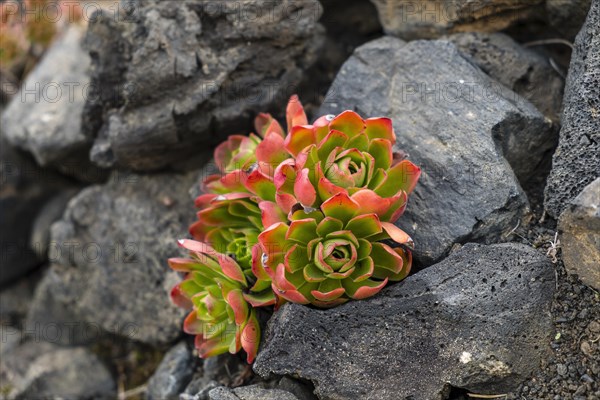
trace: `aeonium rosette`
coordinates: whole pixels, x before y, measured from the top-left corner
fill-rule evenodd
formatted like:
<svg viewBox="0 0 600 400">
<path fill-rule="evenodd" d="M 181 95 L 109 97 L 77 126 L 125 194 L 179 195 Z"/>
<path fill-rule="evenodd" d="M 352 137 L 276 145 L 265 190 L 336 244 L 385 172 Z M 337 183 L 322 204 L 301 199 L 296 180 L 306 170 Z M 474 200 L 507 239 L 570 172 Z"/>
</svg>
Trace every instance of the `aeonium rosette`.
<svg viewBox="0 0 600 400">
<path fill-rule="evenodd" d="M 360 190 L 351 196 L 341 192 L 326 200 L 318 210 L 299 207 L 291 211 L 291 224 L 276 223 L 259 235 L 260 251 L 260 262 L 265 269 L 273 271 L 273 289 L 277 295 L 291 302 L 327 307 L 338 305 L 352 299 L 364 299 L 377 293 L 390 281 L 399 281 L 408 275 L 411 264 L 411 253 L 403 246 L 412 247 L 412 240 L 407 234 L 389 222 L 382 222 L 378 216 L 381 206 L 377 196 L 367 190 Z M 394 243 L 393 247 L 383 241 Z"/>
<path fill-rule="evenodd" d="M 260 340 L 260 328 L 256 312 L 253 307 L 258 307 L 275 304 L 275 298 L 272 292 L 254 293 L 250 291 L 245 274 L 233 258 L 217 252 L 206 244 L 191 240 L 181 240 L 180 245 L 190 251 L 190 258 L 173 258 L 168 261 L 173 270 L 186 273 L 186 278 L 171 290 L 172 301 L 178 306 L 191 310 L 184 322 L 184 332 L 196 336 L 195 345 L 200 356 L 204 358 L 228 352 L 234 354 L 243 349 L 247 354 L 247 362 L 252 363 L 257 353 Z"/>
<path fill-rule="evenodd" d="M 204 182 L 205 193 L 197 197 L 198 219 L 189 229 L 194 240 L 183 240 L 179 243 L 190 252 L 190 258 L 169 259 L 171 268 L 186 273 L 185 279 L 171 291 L 174 303 L 192 310 L 184 323 L 184 331 L 196 335 L 196 346 L 202 357 L 245 349 L 250 363 L 256 355 L 260 333 L 257 315 L 257 307 L 277 306 L 286 301 L 323 307 L 332 307 L 354 299 L 362 299 L 375 295 L 389 282 L 403 280 L 411 269 L 412 238 L 393 224 L 406 208 L 408 197 L 420 177 L 420 169 L 409 161 L 402 152 L 393 150 L 396 137 L 389 118 L 363 119 L 354 111 L 346 111 L 336 116 L 323 116 L 310 125 L 298 97 L 292 96 L 286 110 L 288 134 L 270 114 L 260 114 L 255 121 L 256 134 L 246 136 L 234 135 L 215 149 L 214 157 L 221 174 L 209 176 Z"/>
<path fill-rule="evenodd" d="M 285 148 L 293 157 L 282 162 L 275 171 L 276 201 L 284 211 L 289 212 L 297 202 L 306 207 L 317 207 L 324 201 L 341 192 L 351 195 L 363 189 L 371 191 L 385 207 L 379 216 L 382 221 L 395 222 L 405 209 L 408 195 L 415 187 L 420 175 L 420 169 L 409 161 L 404 159 L 400 152 L 394 153 L 393 148 L 396 139 L 391 120 L 387 118 L 372 118 L 364 120 L 354 111 L 346 111 L 337 116 L 326 116 L 319 118 L 313 125 L 293 126 L 285 140 Z"/>
</svg>

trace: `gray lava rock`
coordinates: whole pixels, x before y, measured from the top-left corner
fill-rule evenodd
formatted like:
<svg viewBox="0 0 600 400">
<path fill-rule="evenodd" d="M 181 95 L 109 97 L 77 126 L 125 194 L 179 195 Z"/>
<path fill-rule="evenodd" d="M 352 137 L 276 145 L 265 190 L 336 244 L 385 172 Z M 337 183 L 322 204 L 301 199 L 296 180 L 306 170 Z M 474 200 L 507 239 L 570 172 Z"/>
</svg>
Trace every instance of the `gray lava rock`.
<svg viewBox="0 0 600 400">
<path fill-rule="evenodd" d="M 233 389 L 222 387 L 215 388 L 209 392 L 209 399 L 212 400 L 298 400 L 298 398 L 289 392 L 278 389 L 267 389 L 257 385 L 240 387 Z"/>
<path fill-rule="evenodd" d="M 91 399 L 116 399 L 116 385 L 111 375 L 95 355 L 84 348 L 61 348 L 45 342 L 26 342 L 3 357 L 0 363 L 0 372 L 2 391 L 7 399 L 23 400 L 30 399 L 64 399 L 68 400 Z"/>
<path fill-rule="evenodd" d="M 590 184 L 573 200 L 569 206 L 561 215 L 559 219 L 560 242 L 566 271 L 579 275 L 582 282 L 600 291 L 600 178 L 598 178 Z"/>
<path fill-rule="evenodd" d="M 590 8 L 591 0 L 546 0 L 546 8 L 549 20 L 552 26 L 565 35 L 570 39 L 574 38 L 580 30 L 586 19 L 587 14 Z"/>
<path fill-rule="evenodd" d="M 81 122 L 81 117 L 90 83 L 89 71 L 90 57 L 81 47 L 81 42 L 85 34 L 85 29 L 74 24 L 51 46 L 42 60 L 24 81 L 20 92 L 13 97 L 2 116 L 2 126 L 8 140 L 14 145 L 32 153 L 39 165 L 56 167 L 62 172 L 88 182 L 99 182 L 105 179 L 105 174 L 89 162 L 89 151 L 94 139 L 84 133 Z"/>
<path fill-rule="evenodd" d="M 25 277 L 15 282 L 0 290 L 0 320 L 4 322 L 11 321 L 15 321 L 17 326 L 22 326 L 22 321 L 28 313 L 34 294 L 34 292 L 41 278 L 42 273 L 30 273 Z"/>
<path fill-rule="evenodd" d="M 29 157 L 11 146 L 4 138 L 3 133 L 0 139 L 0 285 L 4 285 L 24 275 L 44 262 L 46 257 L 41 254 L 40 249 L 37 245 L 32 246 L 33 237 L 46 235 L 47 226 L 38 225 L 38 229 L 34 229 L 35 221 L 45 217 L 41 211 L 45 205 L 49 201 L 58 193 L 62 193 L 74 186 L 65 179 L 54 172 L 43 170 L 34 163 Z"/>
<path fill-rule="evenodd" d="M 180 335 L 183 311 L 170 303 L 168 292 L 179 279 L 166 263 L 168 258 L 182 255 L 177 246 L 177 239 L 187 236 L 187 227 L 194 218 L 194 205 L 186 192 L 197 175 L 197 171 L 184 174 L 159 174 L 150 176 L 114 173 L 107 185 L 88 187 L 71 200 L 62 220 L 52 226 L 50 257 L 55 265 L 48 295 L 54 298 L 54 303 L 42 295 L 37 296 L 28 320 L 31 324 L 53 318 L 60 320 L 69 319 L 71 314 L 81 316 L 81 321 L 113 333 L 154 345 L 172 342 Z M 52 304 L 61 304 L 67 314 L 65 318 L 43 311 Z"/>
<path fill-rule="evenodd" d="M 336 114 L 346 109 L 353 109 L 364 117 L 387 116 L 392 118 L 398 139 L 397 145 L 423 170 L 421 179 L 399 224 L 412 236 L 416 244 L 415 256 L 420 263 L 429 265 L 444 256 L 454 244 L 469 241 L 495 242 L 516 225 L 523 211 L 528 208 L 528 202 L 515 177 L 527 181 L 546 153 L 552 125 L 529 102 L 492 79 L 463 57 L 452 43 L 445 41 L 418 41 L 407 43 L 387 36 L 360 47 L 341 69 L 319 114 Z M 506 160 L 513 166 L 514 174 Z"/>
<path fill-rule="evenodd" d="M 493 32 L 502 30 L 519 21 L 534 19 L 542 13 L 544 8 L 544 0 L 437 0 L 417 1 L 395 0 L 371 0 L 378 9 L 380 20 L 386 33 L 403 39 L 436 38 L 444 34 L 458 32 L 478 31 Z"/>
<path fill-rule="evenodd" d="M 441 400 L 449 385 L 465 389 L 472 393 L 506 393 L 516 389 L 519 384 L 539 368 L 540 361 L 549 356 L 548 335 L 553 333 L 550 311 L 554 288 L 554 269 L 544 255 L 524 245 L 509 243 L 486 246 L 469 243 L 441 262 L 409 277 L 404 281 L 384 289 L 381 293 L 367 300 L 348 303 L 330 310 L 320 310 L 294 304 L 285 304 L 269 322 L 265 343 L 254 365 L 255 371 L 265 378 L 274 374 L 289 375 L 313 381 L 319 398 L 342 400 L 351 399 L 396 400 L 400 399 L 425 400 Z"/>
<path fill-rule="evenodd" d="M 545 208 L 548 213 L 556 219 L 567 206 L 583 189 L 600 175 L 600 0 L 593 0 L 586 23 L 577 37 L 565 88 L 562 122 L 558 147 L 554 155 L 552 168 L 545 191 Z"/>
<path fill-rule="evenodd" d="M 180 394 L 191 380 L 197 363 L 198 358 L 194 356 L 188 347 L 185 342 L 181 342 L 170 350 L 165 356 L 157 369 L 149 381 L 146 396 L 147 400 L 163 400 L 178 399 Z"/>
<path fill-rule="evenodd" d="M 203 360 L 202 365 L 202 370 L 196 373 L 181 395 L 179 400 L 208 400 L 210 391 L 217 387 L 233 385 L 235 376 L 243 375 L 247 364 L 240 362 L 240 357 L 226 353 Z"/>
<path fill-rule="evenodd" d="M 527 48 L 523 47 L 506 34 L 500 33 L 490 33 L 470 32 L 451 35 L 447 39 L 454 43 L 462 55 L 480 68 L 491 77 L 531 102 L 539 111 L 554 122 L 559 123 L 564 87 L 564 80 L 552 67 L 547 58 Z M 555 146 L 559 136 L 555 133 L 553 142 Z"/>
<path fill-rule="evenodd" d="M 96 137 L 91 154 L 93 162 L 105 167 L 120 165 L 139 170 L 154 170 L 179 163 L 233 133 L 246 130 L 257 112 L 279 109 L 291 90 L 299 85 L 304 77 L 304 71 L 314 63 L 324 38 L 324 31 L 317 21 L 322 11 L 320 4 L 313 0 L 219 2 L 208 0 L 189 0 L 175 8 L 168 2 L 154 0 L 141 3 L 126 21 L 117 20 L 106 14 L 97 14 L 91 21 L 86 43 L 93 60 L 92 84 L 97 90 L 86 106 L 84 120 L 90 128 L 89 134 Z"/>
<path fill-rule="evenodd" d="M 104 333 L 98 323 L 94 321 L 87 321 L 78 310 L 76 304 L 80 288 L 75 285 L 71 285 L 64 278 L 65 273 L 60 266 L 54 265 L 46 271 L 32 296 L 28 299 L 29 307 L 25 320 L 24 330 L 31 339 L 37 341 L 41 340 L 66 346 L 84 345 L 99 341 Z"/>
</svg>

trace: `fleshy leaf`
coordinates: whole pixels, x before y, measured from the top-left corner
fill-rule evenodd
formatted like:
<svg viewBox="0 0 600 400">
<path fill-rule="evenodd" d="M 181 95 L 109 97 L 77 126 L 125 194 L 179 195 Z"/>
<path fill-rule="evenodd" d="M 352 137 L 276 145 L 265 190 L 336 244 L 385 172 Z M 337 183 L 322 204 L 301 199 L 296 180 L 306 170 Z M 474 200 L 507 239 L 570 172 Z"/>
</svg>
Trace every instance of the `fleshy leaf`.
<svg viewBox="0 0 600 400">
<path fill-rule="evenodd" d="M 275 296 L 269 285 L 269 289 L 258 293 L 251 292 L 243 294 L 245 300 L 254 307 L 262 307 L 267 306 L 274 305 L 276 301 Z"/>
<path fill-rule="evenodd" d="M 341 192 L 326 200 L 321 206 L 322 211 L 326 216 L 338 219 L 344 223 L 346 223 L 355 216 L 359 209 L 359 204 L 353 200 L 345 193 Z"/>
<path fill-rule="evenodd" d="M 301 125 L 293 127 L 288 135 L 285 140 L 285 147 L 292 156 L 296 156 L 303 150 L 308 146 L 315 143 L 315 137 L 314 128 L 311 126 L 299 126 Z"/>
<path fill-rule="evenodd" d="M 294 187 L 294 191 L 297 199 L 305 206 L 311 206 L 315 203 L 316 197 L 316 191 L 314 187 L 309 178 L 309 168 L 304 168 L 298 175 Z"/>
<path fill-rule="evenodd" d="M 273 224 L 286 221 L 286 215 L 275 202 L 269 201 L 261 201 L 258 205 L 261 211 L 261 218 L 263 227 L 267 228 Z"/>
<path fill-rule="evenodd" d="M 241 345 L 244 350 L 247 354 L 247 361 L 250 365 L 254 360 L 258 352 L 260 341 L 260 326 L 255 314 L 254 309 L 247 323 L 244 327 L 241 334 Z"/>
<path fill-rule="evenodd" d="M 407 193 L 411 193 L 415 187 L 421 174 L 421 169 L 406 159 L 395 165 L 387 172 L 388 176 L 386 180 L 374 190 L 379 195 L 385 197 L 394 196 L 401 190 Z"/>
<path fill-rule="evenodd" d="M 393 129 L 392 121 L 388 118 L 370 118 L 364 121 L 366 126 L 365 132 L 370 139 L 381 138 L 390 141 L 393 145 L 396 140 L 396 136 Z"/>
<path fill-rule="evenodd" d="M 392 145 L 389 140 L 381 139 L 375 139 L 370 142 L 368 153 L 372 155 L 375 161 L 374 169 L 378 169 L 380 168 L 384 170 L 389 169 L 392 164 L 393 158 L 392 149 Z"/>
<path fill-rule="evenodd" d="M 290 130 L 294 127 L 298 125 L 308 125 L 308 120 L 303 107 L 297 95 L 292 95 L 289 101 L 286 112 L 286 117 L 288 130 Z"/>
<path fill-rule="evenodd" d="M 371 297 L 376 294 L 387 285 L 388 280 L 387 278 L 382 281 L 374 281 L 369 279 L 358 282 L 353 282 L 349 280 L 345 280 L 343 284 L 347 294 L 352 298 L 356 300 L 359 300 Z"/>
<path fill-rule="evenodd" d="M 357 135 L 362 132 L 365 128 L 365 123 L 361 117 L 356 113 L 352 111 L 348 110 L 343 112 L 336 117 L 332 120 L 329 126 L 331 130 L 337 130 L 342 132 L 346 134 L 351 138 Z"/>
<path fill-rule="evenodd" d="M 240 326 L 245 322 L 248 317 L 249 309 L 248 304 L 244 298 L 241 290 L 236 289 L 230 291 L 227 295 L 227 302 L 231 307 L 234 313 L 235 317 L 235 321 L 236 325 Z"/>
<path fill-rule="evenodd" d="M 346 229 L 352 231 L 354 235 L 358 238 L 366 238 L 378 234 L 382 232 L 382 224 L 376 214 L 364 214 L 356 217 L 349 221 L 347 225 L 346 224 Z"/>
</svg>

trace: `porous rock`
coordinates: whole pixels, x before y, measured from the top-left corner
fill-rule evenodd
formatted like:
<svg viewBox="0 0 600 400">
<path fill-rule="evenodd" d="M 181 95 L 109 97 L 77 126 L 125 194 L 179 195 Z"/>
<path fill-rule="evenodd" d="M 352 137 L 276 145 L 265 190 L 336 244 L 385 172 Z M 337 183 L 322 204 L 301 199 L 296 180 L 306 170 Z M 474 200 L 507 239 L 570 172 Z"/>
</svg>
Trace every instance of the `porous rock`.
<svg viewBox="0 0 600 400">
<path fill-rule="evenodd" d="M 377 6 L 381 22 L 387 34 L 410 40 L 422 38 L 435 38 L 448 33 L 476 31 L 494 32 L 502 30 L 520 21 L 535 19 L 543 10 L 544 0 L 433 0 L 417 1 L 395 0 L 370 0 Z"/>
<path fill-rule="evenodd" d="M 44 263 L 46 258 L 41 249 L 47 244 L 44 240 L 49 229 L 48 223 L 41 223 L 40 219 L 53 220 L 57 214 L 53 211 L 51 215 L 41 213 L 47 203 L 56 196 L 61 196 L 73 186 L 69 181 L 56 173 L 41 169 L 30 156 L 10 145 L 2 132 L 0 139 L 0 285 L 5 285 L 25 275 L 30 271 Z"/>
<path fill-rule="evenodd" d="M 166 259 L 181 255 L 176 240 L 187 235 L 187 227 L 194 217 L 194 205 L 186 192 L 197 175 L 197 171 L 184 174 L 135 175 L 115 172 L 107 184 L 86 188 L 71 200 L 61 220 L 53 225 L 49 255 L 54 264 L 48 286 L 42 286 L 28 318 L 28 324 L 42 323 L 50 318 L 69 319 L 71 315 L 80 316 L 79 322 L 94 326 L 98 329 L 154 345 L 172 342 L 180 335 L 183 312 L 169 301 L 169 291 L 178 281 L 177 274 L 169 269 Z M 64 318 L 51 314 L 48 309 L 61 310 L 61 303 L 66 314 Z"/>
<path fill-rule="evenodd" d="M 590 184 L 575 198 L 561 215 L 559 219 L 560 245 L 566 270 L 570 273 L 579 275 L 582 282 L 600 291 L 600 178 L 598 178 Z"/>
<path fill-rule="evenodd" d="M 253 385 L 249 386 L 245 386 L 233 389 L 222 387 L 215 388 L 209 392 L 209 400 L 298 400 L 298 398 L 291 393 L 280 389 L 270 389 L 264 388 L 258 385 Z"/>
<path fill-rule="evenodd" d="M 400 218 L 399 223 L 413 238 L 416 244 L 415 255 L 419 263 L 429 265 L 444 256 L 454 244 L 469 241 L 495 242 L 516 226 L 521 215 L 528 207 L 528 202 L 516 178 L 527 181 L 547 152 L 551 124 L 531 103 L 491 78 L 462 56 L 454 44 L 444 41 L 417 41 L 406 43 L 398 39 L 387 37 L 371 42 L 357 49 L 352 57 L 344 64 L 320 110 L 320 114 L 336 114 L 346 109 L 353 109 L 364 117 L 386 116 L 391 118 L 398 138 L 396 146 L 408 154 L 410 160 L 422 168 L 423 172 L 415 192 L 411 195 L 406 213 Z"/>
<path fill-rule="evenodd" d="M 562 33 L 569 39 L 574 39 L 584 23 L 591 4 L 591 0 L 546 0 L 546 8 L 550 24 L 555 28 Z"/>
<path fill-rule="evenodd" d="M 274 375 L 288 375 L 314 382 L 318 398 L 342 400 L 349 399 L 396 400 L 400 399 L 427 400 L 444 400 L 450 385 L 480 394 L 508 393 L 539 368 L 539 362 L 550 354 L 547 337 L 553 331 L 550 310 L 555 282 L 552 265 L 542 253 L 524 245 L 508 243 L 492 245 L 468 244 L 441 262 L 415 274 L 366 300 L 348 303 L 329 310 L 312 309 L 303 305 L 287 304 L 277 311 L 269 324 L 265 340 L 254 366 L 255 371 L 265 378 Z"/>
<path fill-rule="evenodd" d="M 168 2 L 153 0 L 135 3 L 128 18 L 116 19 L 105 12 L 97 13 L 92 19 L 86 43 L 92 57 L 92 87 L 98 89 L 91 97 L 98 100 L 86 103 L 84 121 L 95 141 L 90 156 L 96 164 L 107 167 L 124 166 L 138 170 L 154 170 L 179 164 L 224 139 L 227 135 L 249 129 L 252 120 L 258 112 L 280 110 L 281 104 L 302 81 L 305 70 L 314 64 L 325 35 L 317 21 L 322 11 L 320 4 L 313 0 L 287 0 L 280 2 L 266 2 L 259 0 L 246 0 L 239 2 L 200 0 L 187 1 L 175 8 Z"/>
<path fill-rule="evenodd" d="M 32 399 L 112 399 L 116 398 L 116 386 L 113 378 L 98 358 L 85 348 L 62 348 L 46 342 L 37 342 L 33 341 L 24 343 L 2 357 L 0 364 L 0 384 L 3 394 L 9 399 L 21 400 Z"/>
<path fill-rule="evenodd" d="M 552 168 L 545 191 L 545 210 L 556 219 L 567 206 L 583 189 L 600 175 L 600 0 L 593 0 L 586 22 L 577 37 L 566 82 L 563 104 L 562 127 L 560 131 L 558 147 L 554 155 Z"/>
<path fill-rule="evenodd" d="M 85 28 L 75 24 L 65 31 L 49 49 L 42 60 L 23 82 L 20 92 L 14 95 L 2 116 L 2 129 L 10 143 L 33 154 L 38 165 L 55 167 L 62 172 L 87 182 L 101 182 L 107 175 L 89 162 L 89 153 L 93 140 L 82 128 L 81 116 L 90 88 L 90 78 L 89 74 L 90 56 L 80 47 L 85 34 Z"/>
<path fill-rule="evenodd" d="M 148 388 L 146 392 L 146 400 L 179 400 L 179 395 L 191 380 L 194 373 L 198 358 L 194 356 L 188 346 L 185 342 L 181 342 L 167 352 L 159 366 L 148 382 Z"/>
<path fill-rule="evenodd" d="M 491 77 L 531 102 L 539 111 L 555 123 L 559 123 L 564 86 L 564 80 L 552 67 L 547 58 L 536 52 L 517 43 L 508 35 L 501 33 L 470 32 L 454 34 L 446 38 L 454 43 L 462 55 Z M 558 136 L 557 131 L 553 138 L 553 142 L 557 144 Z"/>
</svg>

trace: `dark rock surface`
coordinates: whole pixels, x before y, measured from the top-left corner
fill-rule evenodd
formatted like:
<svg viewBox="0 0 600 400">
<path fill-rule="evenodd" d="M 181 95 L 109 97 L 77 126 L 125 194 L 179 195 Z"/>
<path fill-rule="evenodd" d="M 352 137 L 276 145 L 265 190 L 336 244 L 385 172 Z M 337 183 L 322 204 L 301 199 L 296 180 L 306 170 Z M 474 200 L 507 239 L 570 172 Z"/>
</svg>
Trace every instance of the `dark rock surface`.
<svg viewBox="0 0 600 400">
<path fill-rule="evenodd" d="M 290 375 L 313 381 L 319 398 L 336 399 L 401 399 L 428 400 L 443 399 L 442 394 L 450 385 L 483 394 L 506 393 L 512 390 L 539 368 L 540 361 L 550 353 L 546 341 L 551 332 L 550 308 L 554 286 L 554 273 L 550 263 L 542 254 L 526 246 L 511 243 L 486 246 L 468 244 L 441 262 L 386 289 L 371 299 L 348 303 L 330 310 L 315 310 L 301 305 L 287 304 L 278 311 L 270 322 L 264 345 L 253 368 L 262 376 Z"/>
<path fill-rule="evenodd" d="M 190 382 L 185 389 L 180 395 L 180 400 L 208 400 L 210 391 L 217 387 L 224 386 L 238 386 L 243 380 L 242 376 L 247 376 L 248 365 L 242 362 L 240 357 L 226 353 L 217 356 L 204 359 L 200 370 L 196 371 Z"/>
<path fill-rule="evenodd" d="M 216 2 L 209 0 L 187 1 L 174 8 L 171 3 L 152 0 L 142 4 L 125 20 L 115 21 L 110 15 L 97 15 L 91 22 L 86 43 L 93 60 L 92 83 L 104 86 L 93 96 L 101 101 L 87 102 L 84 120 L 96 139 L 91 153 L 92 161 L 103 167 L 124 166 L 138 170 L 157 170 L 191 157 L 224 139 L 228 134 L 246 130 L 257 112 L 277 110 L 303 79 L 305 70 L 315 62 L 324 37 L 324 31 L 317 21 L 322 11 L 320 3 L 310 0 Z"/>
<path fill-rule="evenodd" d="M 545 191 L 545 209 L 552 217 L 557 218 L 567 206 L 583 189 L 600 175 L 600 0 L 593 0 L 586 23 L 577 37 L 565 88 L 562 122 L 558 147 L 554 155 L 552 168 Z"/>
<path fill-rule="evenodd" d="M 185 342 L 180 342 L 168 352 L 165 355 L 158 368 L 149 381 L 145 399 L 152 400 L 168 400 L 173 399 L 178 400 L 180 394 L 191 380 L 198 360 L 192 353 Z"/>
<path fill-rule="evenodd" d="M 34 399 L 116 399 L 116 385 L 110 374 L 97 357 L 84 348 L 62 348 L 46 342 L 26 342 L 2 357 L 0 364 L 0 384 L 3 393 L 7 398 L 19 400 Z"/>
<path fill-rule="evenodd" d="M 151 344 L 162 344 L 172 342 L 180 335 L 183 311 L 170 303 L 168 292 L 178 280 L 176 273 L 169 269 L 166 260 L 180 254 L 176 240 L 187 235 L 187 227 L 194 217 L 194 205 L 186 192 L 197 176 L 197 171 L 186 174 L 159 174 L 151 176 L 115 173 L 106 185 L 89 187 L 72 199 L 61 221 L 53 224 L 50 251 L 51 260 L 55 263 L 45 296 L 41 288 L 28 319 L 30 324 L 51 319 L 63 320 L 78 314 L 87 323 L 112 333 Z M 51 314 L 47 308 L 53 308 L 66 316 Z M 55 300 L 49 301 L 48 296 Z"/>
<path fill-rule="evenodd" d="M 564 80 L 552 67 L 547 58 L 528 48 L 523 47 L 506 34 L 500 33 L 491 33 L 470 32 L 451 35 L 446 38 L 456 45 L 463 56 L 480 68 L 487 74 L 522 97 L 528 100 L 543 114 L 554 122 L 559 123 L 564 86 Z M 557 134 L 556 133 L 555 143 L 559 139 Z"/>
<path fill-rule="evenodd" d="M 0 290 L 0 324 L 21 325 L 27 314 L 34 296 L 34 292 L 42 276 L 42 271 L 31 273 L 15 282 Z"/>
<path fill-rule="evenodd" d="M 543 11 L 544 0 L 433 0 L 417 1 L 395 0 L 370 0 L 377 6 L 381 22 L 387 34 L 409 40 L 423 38 L 436 38 L 447 33 L 477 31 L 493 32 L 502 30 L 519 21 L 524 21 L 537 18 Z"/>
<path fill-rule="evenodd" d="M 28 336 L 35 340 L 47 340 L 60 345 L 73 346 L 95 343 L 103 337 L 103 333 L 97 322 L 89 322 L 81 315 L 76 306 L 75 288 L 65 281 L 61 267 L 53 266 L 46 271 L 30 299 L 30 305 L 24 323 L 24 329 Z M 129 328 L 120 330 L 130 332 Z"/>
<path fill-rule="evenodd" d="M 43 59 L 24 81 L 20 92 L 13 97 L 2 116 L 2 129 L 12 144 L 32 153 L 39 165 L 55 167 L 64 173 L 88 182 L 99 182 L 105 179 L 105 174 L 90 163 L 88 154 L 93 140 L 82 128 L 81 117 L 89 89 L 90 81 L 89 72 L 90 58 L 80 45 L 86 30 L 80 26 L 72 25 L 50 48 Z"/>
<path fill-rule="evenodd" d="M 32 240 L 35 235 L 46 235 L 43 230 L 48 228 L 47 224 L 43 226 L 39 225 L 37 231 L 34 227 L 35 222 L 44 206 L 54 196 L 63 192 L 75 186 L 66 179 L 53 172 L 41 169 L 29 156 L 15 149 L 7 142 L 2 134 L 0 141 L 0 287 L 22 276 L 43 263 L 46 258 L 37 246 L 32 246 Z"/>
<path fill-rule="evenodd" d="M 567 272 L 578 275 L 582 282 L 600 291 L 600 178 L 598 178 L 590 184 L 575 198 L 559 218 L 560 244 L 562 250 L 565 267 Z"/>
<path fill-rule="evenodd" d="M 257 385 L 252 385 L 250 386 L 246 386 L 233 389 L 222 387 L 215 388 L 209 392 L 209 400 L 300 400 L 291 393 L 280 389 L 267 389 Z"/>
<path fill-rule="evenodd" d="M 584 23 L 591 4 L 591 0 L 546 0 L 546 10 L 548 15 L 548 19 L 553 27 L 565 35 L 569 39 L 574 39 Z"/>
<path fill-rule="evenodd" d="M 529 102 L 492 79 L 463 57 L 454 45 L 445 41 L 416 41 L 407 44 L 397 39 L 387 37 L 369 43 L 357 49 L 340 71 L 319 114 L 336 114 L 346 109 L 353 109 L 364 117 L 389 116 L 393 121 L 398 140 L 397 145 L 409 154 L 409 158 L 423 169 L 422 177 L 410 199 L 407 211 L 398 223 L 413 237 L 417 247 L 415 254 L 419 263 L 430 264 L 444 256 L 454 244 L 469 241 L 494 242 L 515 226 L 528 203 L 506 159 L 512 165 L 516 175 L 524 181 L 528 180 L 552 144 L 548 139 L 552 134 L 551 124 Z"/>
</svg>

